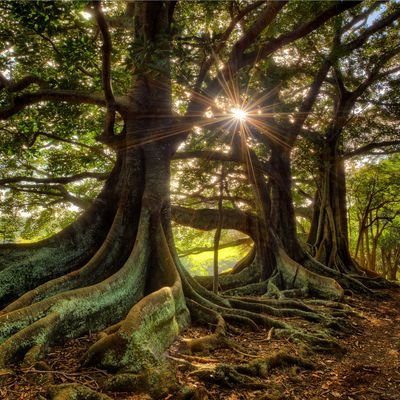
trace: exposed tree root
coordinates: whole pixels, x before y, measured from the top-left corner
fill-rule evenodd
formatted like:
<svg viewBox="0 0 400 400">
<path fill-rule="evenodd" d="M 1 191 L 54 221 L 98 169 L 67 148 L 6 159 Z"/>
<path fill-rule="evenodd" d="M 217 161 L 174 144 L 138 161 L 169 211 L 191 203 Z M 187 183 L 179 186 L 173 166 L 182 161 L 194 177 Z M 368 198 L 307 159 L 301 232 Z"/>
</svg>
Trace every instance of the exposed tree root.
<svg viewBox="0 0 400 400">
<path fill-rule="evenodd" d="M 301 330 L 293 328 L 291 330 L 290 328 L 285 330 L 275 330 L 274 333 L 275 337 L 280 338 L 284 338 L 289 340 L 301 346 L 311 353 L 325 353 L 337 355 L 342 355 L 345 353 L 345 349 L 334 339 L 327 333 L 322 331 L 318 333 L 311 334 Z"/>
<path fill-rule="evenodd" d="M 295 307 L 291 308 L 275 308 L 265 304 L 263 300 L 245 301 L 229 298 L 229 308 L 212 305 L 204 305 L 194 302 L 188 301 L 189 308 L 194 319 L 213 324 L 217 326 L 216 331 L 212 334 L 193 341 L 189 341 L 184 345 L 192 352 L 197 350 L 202 352 L 219 347 L 228 347 L 235 348 L 234 344 L 226 338 L 225 333 L 226 326 L 224 326 L 224 331 L 221 327 L 220 317 L 228 321 L 231 316 L 235 316 L 232 322 L 238 321 L 238 318 L 247 322 L 247 325 L 255 327 L 274 328 L 276 337 L 285 338 L 302 345 L 308 346 L 309 350 L 314 351 L 321 351 L 342 354 L 343 350 L 336 341 L 328 333 L 323 331 L 313 334 L 308 333 L 287 323 L 277 320 L 269 318 L 265 313 L 274 314 L 282 316 L 294 316 L 320 322 L 329 330 L 348 333 L 351 329 L 343 320 L 330 315 L 325 316 L 315 312 L 308 307 L 298 302 L 288 301 L 282 302 L 285 306 L 294 303 Z M 268 299 L 265 303 L 269 303 Z"/>
<path fill-rule="evenodd" d="M 48 388 L 47 393 L 47 398 L 50 400 L 111 400 L 110 397 L 106 395 L 93 390 L 83 385 L 74 383 L 69 384 L 53 385 Z"/>
<path fill-rule="evenodd" d="M 229 387 L 241 387 L 259 389 L 268 387 L 255 378 L 264 378 L 268 376 L 273 369 L 295 365 L 307 369 L 315 369 L 315 364 L 301 358 L 290 355 L 286 353 L 278 353 L 266 359 L 257 359 L 249 363 L 237 365 L 221 364 L 211 368 L 207 367 L 197 367 L 191 374 L 204 381 Z"/>
<path fill-rule="evenodd" d="M 111 225 L 116 211 L 118 202 L 116 198 L 117 175 L 121 166 L 119 161 L 104 188 L 89 210 L 76 221 L 64 230 L 50 238 L 33 244 L 12 244 L 0 245 L 0 308 L 30 290 L 47 281 L 63 275 L 78 268 L 89 260 L 104 240 Z M 106 199 L 111 200 L 110 207 L 104 207 Z"/>
<path fill-rule="evenodd" d="M 263 282 L 250 283 L 246 285 L 240 285 L 237 287 L 227 290 L 223 291 L 224 295 L 231 296 L 247 296 L 252 295 L 256 296 L 257 295 L 261 296 L 261 295 L 265 294 L 268 289 L 268 281 L 261 281 Z"/>
<path fill-rule="evenodd" d="M 0 316 L 0 353 L 4 356 L 0 357 L 0 368 L 5 368 L 13 358 L 22 358 L 33 348 L 43 347 L 36 354 L 41 354 L 45 347 L 62 338 L 78 336 L 90 330 L 96 331 L 113 324 L 124 318 L 131 307 L 143 294 L 145 283 L 141 277 L 145 276 L 145 272 L 149 256 L 148 235 L 149 218 L 144 212 L 139 235 L 144 246 L 136 246 L 122 268 L 110 278 L 96 285 L 59 294 L 42 301 Z"/>
<path fill-rule="evenodd" d="M 230 273 L 224 274 L 219 274 L 219 287 L 221 291 L 227 291 L 227 290 L 254 283 L 258 281 L 260 277 L 260 273 L 259 268 L 254 262 L 253 264 L 234 274 Z M 194 279 L 207 289 L 210 290 L 212 289 L 213 276 L 196 276 Z"/>
<path fill-rule="evenodd" d="M 279 278 L 284 289 L 305 289 L 311 295 L 321 298 L 337 300 L 342 300 L 344 295 L 344 291 L 337 281 L 331 278 L 314 273 L 294 261 L 281 249 L 279 248 L 277 260 L 277 268 L 279 272 Z"/>
<path fill-rule="evenodd" d="M 221 285 L 223 289 L 226 288 L 224 294 L 229 296 L 266 295 L 266 296 L 279 299 L 296 298 L 303 298 L 313 296 L 333 300 L 342 300 L 345 292 L 335 278 L 340 277 L 334 274 L 334 278 L 329 275 L 323 275 L 313 272 L 307 268 L 291 259 L 282 248 L 278 248 L 276 256 L 277 269 L 275 273 L 270 279 L 256 283 L 254 279 L 250 282 L 239 283 L 240 281 L 235 285 L 234 275 L 228 280 L 229 275 L 223 278 L 229 282 L 226 286 Z M 205 282 L 209 284 L 208 280 L 202 279 L 201 282 Z"/>
<path fill-rule="evenodd" d="M 153 398 L 157 399 L 165 397 L 169 393 L 178 391 L 178 386 L 173 368 L 167 364 L 141 371 L 141 373 L 136 374 L 132 373 L 120 373 L 113 376 L 106 380 L 102 386 L 104 390 L 115 392 L 130 392 L 150 394 Z"/>
<path fill-rule="evenodd" d="M 192 316 L 198 320 L 207 321 L 216 324 L 215 332 L 207 336 L 194 339 L 188 339 L 182 340 L 179 346 L 179 352 L 187 354 L 192 354 L 198 352 L 205 353 L 220 347 L 228 347 L 228 342 L 226 338 L 226 324 L 222 316 L 213 310 L 208 309 L 188 298 L 187 303 Z"/>
<path fill-rule="evenodd" d="M 257 302 L 251 302 L 233 299 L 230 301 L 233 307 L 242 309 L 258 313 L 262 313 L 273 316 L 278 317 L 299 317 L 309 321 L 316 322 L 321 322 L 323 318 L 319 315 L 315 313 L 311 310 L 307 311 L 300 310 L 295 308 L 276 308 L 269 305 Z"/>
<path fill-rule="evenodd" d="M 164 352 L 183 328 L 189 323 L 189 315 L 186 308 L 184 291 L 193 319 L 217 326 L 215 332 L 207 337 L 185 342 L 186 353 L 204 352 L 222 346 L 241 352 L 240 348 L 227 338 L 226 332 L 229 327 L 226 322 L 246 324 L 255 329 L 259 327 L 275 328 L 275 337 L 283 337 L 298 343 L 305 344 L 315 351 L 341 352 L 335 340 L 325 333 L 309 334 L 284 322 L 268 317 L 297 317 L 317 322 L 326 322 L 327 318 L 318 314 L 301 302 L 290 300 L 222 298 L 208 291 L 192 279 L 172 257 L 162 225 L 151 220 L 151 214 L 143 208 L 137 241 L 130 256 L 122 268 L 112 276 L 94 286 L 61 293 L 39 302 L 10 312 L 0 318 L 4 323 L 0 329 L 4 341 L 0 346 L 1 355 L 0 367 L 5 368 L 15 358 L 24 359 L 26 364 L 33 363 L 45 353 L 48 347 L 67 331 L 70 337 L 78 335 L 89 329 L 98 330 L 106 327 L 100 340 L 91 347 L 85 357 L 83 362 L 98 365 L 112 371 L 136 373 L 135 378 L 130 377 L 130 382 L 140 381 L 143 385 L 149 383 L 155 367 L 165 363 Z M 228 380 L 244 385 L 259 385 L 237 368 L 222 367 L 218 369 Z M 148 264 L 155 266 L 152 278 L 152 286 L 147 286 L 149 294 L 136 303 L 138 297 L 144 294 L 146 270 Z M 119 374 L 115 377 L 114 384 L 123 377 Z M 250 363 L 250 367 L 254 369 L 256 364 Z M 100 318 L 104 313 L 108 318 Z"/>
<path fill-rule="evenodd" d="M 240 300 L 246 302 L 265 305 L 280 309 L 281 308 L 288 308 L 302 310 L 308 312 L 313 312 L 313 309 L 308 306 L 303 302 L 299 300 L 283 299 L 275 299 L 259 298 L 240 296 L 242 297 L 228 297 L 228 299 Z M 333 304 L 339 304 L 334 302 L 330 302 Z"/>
<path fill-rule="evenodd" d="M 381 295 L 370 289 L 383 289 L 392 287 L 392 283 L 381 277 L 368 277 L 362 270 L 356 271 L 359 273 L 342 273 L 338 270 L 333 268 L 329 268 L 306 253 L 306 258 L 303 262 L 306 268 L 315 273 L 324 276 L 329 277 L 337 281 L 345 289 L 360 294 L 373 297 L 378 297 Z"/>
<path fill-rule="evenodd" d="M 262 328 L 274 329 L 274 337 L 287 339 L 306 347 L 311 351 L 343 352 L 336 341 L 327 332 L 309 333 L 277 318 L 299 318 L 322 324 L 325 328 L 346 330 L 341 319 L 319 313 L 309 306 L 299 301 L 284 299 L 222 297 L 209 291 L 193 279 L 182 266 L 174 251 L 168 226 L 164 226 L 157 199 L 150 199 L 142 206 L 137 229 L 133 222 L 127 236 L 130 242 L 137 238 L 128 257 L 118 258 L 122 264 L 116 265 L 104 261 L 107 254 L 120 248 L 117 242 L 110 246 L 108 242 L 117 240 L 123 243 L 123 232 L 110 230 L 109 237 L 97 254 L 101 261 L 94 258 L 81 269 L 66 277 L 50 282 L 44 291 L 30 292 L 23 298 L 6 309 L 7 313 L 0 316 L 0 366 L 6 374 L 11 361 L 22 360 L 25 365 L 31 365 L 41 358 L 53 343 L 66 337 L 75 337 L 86 332 L 103 330 L 98 341 L 90 347 L 82 362 L 118 372 L 108 383 L 110 389 L 133 387 L 135 391 L 153 386 L 155 398 L 173 389 L 175 382 L 165 374 L 155 370 L 168 371 L 168 362 L 165 356 L 165 350 L 189 323 L 188 307 L 194 320 L 215 326 L 215 332 L 202 338 L 183 341 L 179 350 L 186 353 L 206 352 L 219 347 L 226 347 L 243 354 L 242 349 L 227 337 L 227 333 L 234 324 L 246 325 L 255 330 Z M 284 252 L 280 250 L 277 262 L 279 273 L 277 277 L 261 284 L 265 287 L 275 287 L 278 292 L 306 289 L 307 293 L 330 299 L 340 299 L 344 292 L 333 279 L 318 277 L 290 259 Z M 257 360 L 243 366 L 220 366 L 216 371 L 224 383 L 252 387 L 265 387 L 255 380 L 253 376 L 261 376 L 276 365 L 296 364 L 296 359 L 281 355 L 267 360 Z M 128 226 L 125 219 L 136 220 L 136 215 L 125 211 L 138 203 L 135 198 L 129 198 L 120 202 L 114 226 Z M 56 392 L 55 396 L 77 396 L 84 399 L 76 387 L 65 387 Z M 96 275 L 100 263 L 107 267 Z M 205 377 L 212 372 L 202 372 Z M 93 282 L 93 286 L 85 286 L 89 282 Z M 325 285 L 326 289 L 322 289 L 317 285 Z M 61 399 L 70 397 L 53 397 Z"/>
<path fill-rule="evenodd" d="M 26 293 L 3 309 L 4 313 L 20 309 L 34 303 L 57 294 L 82 287 L 89 286 L 100 282 L 115 273 L 115 259 L 126 260 L 132 249 L 128 244 L 132 242 L 135 236 L 136 230 L 135 224 L 129 225 L 128 229 L 120 229 L 124 226 L 122 213 L 118 211 L 110 231 L 102 245 L 94 256 L 81 268 L 64 275 L 60 277 L 49 281 Z"/>
<path fill-rule="evenodd" d="M 158 251 L 157 257 L 152 260 L 162 267 L 162 274 L 167 285 L 149 294 L 131 308 L 125 319 L 114 332 L 102 338 L 91 347 L 84 358 L 84 363 L 100 365 L 104 368 L 115 371 L 127 371 L 138 372 L 144 369 L 149 369 L 163 362 L 165 349 L 169 346 L 178 335 L 181 330 L 189 324 L 189 315 L 186 307 L 180 279 L 178 275 L 165 238 L 160 224 L 159 229 L 154 233 L 155 239 L 153 251 Z"/>
</svg>

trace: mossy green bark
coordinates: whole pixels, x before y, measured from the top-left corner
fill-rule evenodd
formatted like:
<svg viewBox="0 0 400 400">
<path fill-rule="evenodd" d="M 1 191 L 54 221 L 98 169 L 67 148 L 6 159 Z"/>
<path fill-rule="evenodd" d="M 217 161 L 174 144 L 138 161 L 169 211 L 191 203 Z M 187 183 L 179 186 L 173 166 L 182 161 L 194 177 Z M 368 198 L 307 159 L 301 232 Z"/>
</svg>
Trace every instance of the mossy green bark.
<svg viewBox="0 0 400 400">
<path fill-rule="evenodd" d="M 144 298 L 133 307 L 117 332 L 101 339 L 90 349 L 86 356 L 86 362 L 98 364 L 107 369 L 115 371 L 124 371 L 137 372 L 153 368 L 163 362 L 165 350 L 175 339 L 183 329 L 189 325 L 190 319 L 179 282 L 174 288 L 164 287 Z"/>
</svg>

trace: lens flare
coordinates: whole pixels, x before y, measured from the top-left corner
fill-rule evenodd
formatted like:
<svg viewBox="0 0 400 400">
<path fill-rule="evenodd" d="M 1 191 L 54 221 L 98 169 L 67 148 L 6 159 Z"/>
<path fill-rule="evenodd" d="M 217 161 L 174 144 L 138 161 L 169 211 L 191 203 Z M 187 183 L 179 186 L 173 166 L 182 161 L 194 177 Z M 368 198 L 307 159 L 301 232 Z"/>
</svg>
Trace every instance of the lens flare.
<svg viewBox="0 0 400 400">
<path fill-rule="evenodd" d="M 229 111 L 233 114 L 234 117 L 240 121 L 242 121 L 246 120 L 247 114 L 245 111 L 239 108 L 233 108 Z"/>
</svg>

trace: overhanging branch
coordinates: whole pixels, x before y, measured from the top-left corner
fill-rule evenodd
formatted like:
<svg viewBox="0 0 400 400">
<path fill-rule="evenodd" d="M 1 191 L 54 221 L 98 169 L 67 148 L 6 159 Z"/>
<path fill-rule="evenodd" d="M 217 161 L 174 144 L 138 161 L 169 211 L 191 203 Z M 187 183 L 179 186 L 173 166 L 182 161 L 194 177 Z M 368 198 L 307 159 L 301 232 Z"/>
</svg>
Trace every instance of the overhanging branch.
<svg viewBox="0 0 400 400">
<path fill-rule="evenodd" d="M 206 231 L 215 229 L 218 225 L 219 214 L 218 210 L 212 209 L 194 209 L 177 206 L 171 206 L 171 215 L 174 222 L 181 225 L 189 226 L 193 228 Z M 224 209 L 222 212 L 222 229 L 233 229 L 244 233 L 251 237 L 255 237 L 256 231 L 256 222 L 257 218 L 255 215 L 237 210 L 232 210 Z"/>
<path fill-rule="evenodd" d="M 257 60 L 265 58 L 280 48 L 297 40 L 320 27 L 327 21 L 333 17 L 340 14 L 346 10 L 352 8 L 361 3 L 360 1 L 343 1 L 335 4 L 322 12 L 313 19 L 302 24 L 290 32 L 280 35 L 277 39 L 272 39 L 258 49 L 248 54 L 244 57 L 242 67 L 253 64 Z"/>
<path fill-rule="evenodd" d="M 66 184 L 80 181 L 86 179 L 95 179 L 101 181 L 107 179 L 108 175 L 107 173 L 86 172 L 66 177 L 52 177 L 42 178 L 27 176 L 21 176 L 9 177 L 0 179 L 0 185 L 12 184 L 22 182 L 28 182 L 42 184 Z"/>
<path fill-rule="evenodd" d="M 393 141 L 387 140 L 389 141 L 385 141 L 374 143 L 370 143 L 352 151 L 349 151 L 344 154 L 344 159 L 349 159 L 353 157 L 366 154 L 373 150 L 380 148 L 383 148 L 393 146 L 400 146 L 400 140 L 391 140 Z M 399 149 L 395 152 L 400 152 L 400 147 Z"/>
<path fill-rule="evenodd" d="M 17 81 L 7 79 L 4 75 L 0 73 L 0 90 L 4 89 L 4 88 L 8 90 L 10 92 L 17 92 L 22 90 L 28 87 L 33 84 L 36 84 L 42 87 L 46 85 L 46 82 L 42 79 L 36 76 L 32 75 L 28 75 L 24 77 Z"/>
<path fill-rule="evenodd" d="M 106 104 L 104 97 L 99 94 L 91 93 L 75 90 L 49 89 L 41 89 L 36 92 L 30 93 L 25 93 L 15 97 L 10 105 L 0 110 L 0 120 L 5 120 L 22 110 L 27 106 L 38 103 L 42 101 L 53 101 L 66 102 L 74 104 L 91 104 L 104 107 Z"/>
</svg>

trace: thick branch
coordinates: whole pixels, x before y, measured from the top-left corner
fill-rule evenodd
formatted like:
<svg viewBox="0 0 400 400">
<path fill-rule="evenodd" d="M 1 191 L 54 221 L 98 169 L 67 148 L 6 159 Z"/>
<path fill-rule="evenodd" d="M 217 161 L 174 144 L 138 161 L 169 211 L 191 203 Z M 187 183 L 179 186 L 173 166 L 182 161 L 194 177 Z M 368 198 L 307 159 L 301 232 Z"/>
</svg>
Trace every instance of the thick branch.
<svg viewBox="0 0 400 400">
<path fill-rule="evenodd" d="M 293 129 L 295 135 L 299 134 L 303 125 L 311 110 L 319 93 L 321 87 L 327 75 L 330 68 L 331 64 L 329 60 L 324 60 L 321 65 L 312 83 L 308 93 L 306 97 L 300 107 L 298 115 L 296 117 L 295 123 Z"/>
<path fill-rule="evenodd" d="M 365 21 L 366 22 L 371 13 L 383 3 L 381 1 L 377 1 L 374 3 L 363 12 L 360 13 L 352 18 L 348 23 L 344 25 L 341 29 L 342 32 L 346 32 L 351 29 L 357 24 L 361 21 Z"/>
<path fill-rule="evenodd" d="M 390 14 L 383 18 L 377 21 L 367 29 L 359 36 L 355 39 L 341 47 L 341 50 L 344 50 L 347 54 L 354 50 L 362 46 L 372 34 L 373 34 L 393 23 L 395 21 L 400 17 L 400 7 L 399 9 Z"/>
<path fill-rule="evenodd" d="M 66 188 L 60 184 L 56 186 L 52 186 L 47 189 L 40 189 L 35 186 L 31 185 L 25 185 L 18 187 L 9 187 L 13 190 L 20 192 L 30 193 L 33 194 L 50 196 L 60 198 L 84 210 L 89 207 L 93 203 L 89 200 L 77 197 L 68 192 Z"/>
<path fill-rule="evenodd" d="M 220 43 L 214 50 L 214 52 L 217 56 L 221 50 L 225 46 L 225 42 L 226 42 L 237 25 L 244 17 L 252 11 L 257 8 L 265 2 L 262 1 L 257 1 L 248 5 L 242 10 L 232 19 L 230 24 L 222 35 L 220 39 Z M 200 91 L 203 82 L 210 68 L 216 60 L 215 57 L 210 56 L 209 58 L 202 63 L 200 71 L 194 87 L 194 92 Z"/>
<path fill-rule="evenodd" d="M 17 81 L 12 80 L 8 80 L 4 75 L 0 73 L 0 90 L 4 88 L 6 89 L 10 92 L 15 92 L 20 91 L 28 87 L 33 84 L 36 84 L 42 87 L 47 83 L 42 79 L 38 77 L 33 75 L 29 75 L 24 77 Z"/>
<path fill-rule="evenodd" d="M 217 228 L 219 215 L 218 210 L 212 209 L 193 209 L 176 206 L 171 206 L 171 214 L 173 221 L 181 225 L 189 226 L 193 228 L 207 231 L 212 230 Z M 255 238 L 256 222 L 257 217 L 249 213 L 247 213 L 237 210 L 230 210 L 224 209 L 222 212 L 222 229 L 233 229 L 244 233 Z"/>
<path fill-rule="evenodd" d="M 245 50 L 256 41 L 259 36 L 265 28 L 271 24 L 271 23 L 276 17 L 279 12 L 285 5 L 288 1 L 281 1 L 277 2 L 270 2 L 264 10 L 260 14 L 260 15 L 247 32 L 237 41 L 233 47 L 231 54 L 229 58 L 228 65 L 233 65 L 236 63 L 240 64 Z"/>
<path fill-rule="evenodd" d="M 207 160 L 212 161 L 221 161 L 232 162 L 243 163 L 243 159 L 241 158 L 239 154 L 226 153 L 222 153 L 217 151 L 192 151 L 190 152 L 180 152 L 176 153 L 173 159 L 177 160 L 186 159 L 191 159 L 195 158 Z M 268 163 L 260 161 L 258 167 L 260 168 L 261 172 L 270 176 L 273 174 L 273 173 Z M 257 132 L 252 132 L 255 134 Z"/>
<path fill-rule="evenodd" d="M 191 199 L 191 205 L 196 204 L 213 203 L 219 199 L 219 196 L 204 196 L 198 193 L 190 193 L 186 195 L 186 197 Z M 232 203 L 239 202 L 247 204 L 251 206 L 253 206 L 253 201 L 247 198 L 246 198 L 239 196 L 232 196 L 227 195 L 223 196 L 223 201 L 228 201 Z M 182 193 L 172 192 L 170 194 L 182 196 Z M 193 199 L 196 199 L 196 201 L 192 202 Z"/>
<path fill-rule="evenodd" d="M 345 1 L 343 2 L 337 3 L 322 12 L 313 19 L 302 24 L 288 33 L 282 35 L 275 39 L 272 39 L 260 48 L 246 55 L 241 66 L 241 67 L 253 64 L 256 60 L 265 58 L 280 48 L 304 36 L 320 27 L 327 21 L 333 17 L 340 14 L 346 10 L 360 4 L 360 1 Z"/>
<path fill-rule="evenodd" d="M 374 143 L 370 143 L 352 151 L 346 152 L 344 155 L 344 159 L 347 159 L 351 158 L 355 156 L 362 155 L 368 153 L 372 150 L 391 146 L 395 146 L 400 145 L 400 140 L 394 140 L 390 141 L 385 141 Z M 397 151 L 400 152 L 400 149 Z"/>
<path fill-rule="evenodd" d="M 38 136 L 42 136 L 62 142 L 88 149 L 90 151 L 102 157 L 106 158 L 111 161 L 114 161 L 113 157 L 112 157 L 104 152 L 100 147 L 96 147 L 88 145 L 84 143 L 79 142 L 69 139 L 60 137 L 60 136 L 55 135 L 45 132 L 42 131 L 35 133 L 33 137 L 29 142 L 29 147 L 33 146 Z"/>
<path fill-rule="evenodd" d="M 102 50 L 102 84 L 106 100 L 107 112 L 105 124 L 105 130 L 104 135 L 108 136 L 112 136 L 115 122 L 116 103 L 112 89 L 111 72 L 111 59 L 112 45 L 110 33 L 101 7 L 101 2 L 95 0 L 93 3 L 95 17 L 101 33 L 103 41 Z"/>
<path fill-rule="evenodd" d="M 381 68 L 383 68 L 385 64 L 398 54 L 400 51 L 400 47 L 398 46 L 393 49 L 387 53 L 382 55 L 379 60 L 379 61 L 373 68 L 369 73 L 367 79 L 363 82 L 352 92 L 351 96 L 356 99 L 362 95 L 368 87 L 372 85 L 375 81 L 393 72 L 393 70 L 389 70 L 389 72 L 384 72 L 380 73 Z M 397 66 L 394 70 L 396 73 Z"/>
<path fill-rule="evenodd" d="M 41 184 L 65 184 L 80 181 L 84 179 L 91 179 L 102 180 L 106 180 L 109 174 L 105 173 L 87 172 L 82 173 L 71 176 L 65 177 L 58 177 L 38 178 L 27 176 L 19 176 L 4 178 L 0 179 L 0 185 L 4 185 L 9 184 L 21 182 L 29 182 Z"/>
<path fill-rule="evenodd" d="M 223 82 L 230 81 L 235 74 L 242 68 L 253 64 L 260 60 L 264 59 L 277 50 L 301 38 L 323 25 L 326 21 L 348 9 L 353 7 L 360 3 L 360 1 L 347 1 L 345 2 L 335 3 L 335 5 L 322 12 L 312 20 L 302 24 L 296 28 L 289 32 L 269 41 L 252 52 L 240 54 L 237 50 L 232 50 L 231 56 L 218 76 L 210 82 L 205 92 L 212 99 L 221 89 Z M 187 115 L 198 115 L 204 111 L 207 106 L 207 102 L 204 95 L 194 96 L 188 108 Z M 233 59 L 233 53 L 238 56 Z"/>
<path fill-rule="evenodd" d="M 44 101 L 54 101 L 67 102 L 75 104 L 91 104 L 101 106 L 105 106 L 105 100 L 102 95 L 74 90 L 48 89 L 43 89 L 33 93 L 25 93 L 15 97 L 13 100 L 11 105 L 0 110 L 0 120 L 4 120 L 12 116 L 22 110 L 27 106 Z"/>
</svg>

